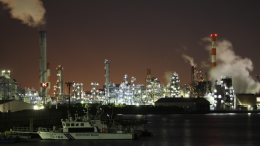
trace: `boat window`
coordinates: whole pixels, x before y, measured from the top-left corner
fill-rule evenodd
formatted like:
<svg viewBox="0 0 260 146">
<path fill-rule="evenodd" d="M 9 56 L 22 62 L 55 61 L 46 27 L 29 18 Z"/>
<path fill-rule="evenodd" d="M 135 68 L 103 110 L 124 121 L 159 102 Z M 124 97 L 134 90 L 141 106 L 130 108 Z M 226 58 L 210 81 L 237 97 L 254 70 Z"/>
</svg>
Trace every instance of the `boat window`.
<svg viewBox="0 0 260 146">
<path fill-rule="evenodd" d="M 79 123 L 76 123 L 76 126 L 79 126 Z"/>
<path fill-rule="evenodd" d="M 71 123 L 71 126 L 74 126 L 74 123 Z"/>
<path fill-rule="evenodd" d="M 70 126 L 70 123 L 66 123 L 66 126 Z"/>
<path fill-rule="evenodd" d="M 81 123 L 81 126 L 84 126 L 84 123 Z"/>
<path fill-rule="evenodd" d="M 63 123 L 63 127 L 65 127 L 65 125 L 67 124 Z"/>
</svg>

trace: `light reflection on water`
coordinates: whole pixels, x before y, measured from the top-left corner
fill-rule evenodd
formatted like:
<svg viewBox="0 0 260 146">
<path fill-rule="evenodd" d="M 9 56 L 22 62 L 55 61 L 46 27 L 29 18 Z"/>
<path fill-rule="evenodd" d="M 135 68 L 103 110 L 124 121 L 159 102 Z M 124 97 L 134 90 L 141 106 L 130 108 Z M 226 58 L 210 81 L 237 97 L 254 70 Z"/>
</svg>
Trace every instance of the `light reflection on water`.
<svg viewBox="0 0 260 146">
<path fill-rule="evenodd" d="M 29 142 L 19 143 L 10 145 L 24 145 L 39 146 L 62 145 L 67 146 L 78 145 L 83 146 L 87 145 L 104 146 L 157 146 L 188 145 L 186 146 L 193 145 L 207 146 L 209 145 L 224 146 L 228 145 L 232 146 L 243 145 L 259 145 L 260 141 L 259 127 L 260 119 L 260 115 L 254 113 L 248 114 L 233 114 L 229 113 L 221 114 L 212 114 L 180 114 L 146 115 L 145 117 L 148 121 L 147 125 L 147 129 L 152 132 L 153 132 L 154 136 L 152 137 L 142 137 L 138 140 L 79 140 L 75 141 L 43 140 L 36 140 Z M 140 115 L 124 115 L 124 119 L 137 119 L 144 116 Z"/>
</svg>

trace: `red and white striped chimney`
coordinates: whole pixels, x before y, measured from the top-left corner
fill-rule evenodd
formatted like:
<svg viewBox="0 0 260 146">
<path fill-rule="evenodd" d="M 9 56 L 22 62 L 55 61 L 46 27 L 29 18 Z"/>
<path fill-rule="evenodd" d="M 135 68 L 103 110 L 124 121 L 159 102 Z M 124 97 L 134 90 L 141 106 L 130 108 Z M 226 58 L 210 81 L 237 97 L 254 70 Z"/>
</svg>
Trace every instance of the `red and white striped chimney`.
<svg viewBox="0 0 260 146">
<path fill-rule="evenodd" d="M 212 46 L 211 61 L 211 68 L 214 68 L 216 65 L 216 47 L 215 46 L 217 34 L 211 34 L 212 40 Z"/>
</svg>

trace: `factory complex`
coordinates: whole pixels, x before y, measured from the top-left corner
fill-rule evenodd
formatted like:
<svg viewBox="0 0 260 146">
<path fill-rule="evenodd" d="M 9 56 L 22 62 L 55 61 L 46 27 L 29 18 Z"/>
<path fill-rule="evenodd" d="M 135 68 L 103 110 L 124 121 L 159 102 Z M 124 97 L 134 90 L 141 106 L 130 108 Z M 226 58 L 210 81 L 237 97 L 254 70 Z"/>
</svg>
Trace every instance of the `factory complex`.
<svg viewBox="0 0 260 146">
<path fill-rule="evenodd" d="M 64 68 L 62 65 L 58 65 L 56 69 L 56 82 L 53 86 L 50 81 L 50 63 L 47 63 L 46 54 L 47 47 L 46 46 L 47 35 L 46 31 L 40 31 L 39 34 L 40 38 L 40 42 L 39 46 L 40 50 L 40 69 L 39 80 L 40 88 L 39 92 L 32 88 L 22 89 L 20 84 L 15 79 L 11 79 L 11 70 L 3 70 L 0 76 L 0 111 L 3 112 L 13 111 L 11 105 L 16 106 L 22 105 L 21 101 L 26 102 L 31 110 L 32 108 L 31 104 L 37 110 L 42 109 L 47 104 L 51 105 L 66 104 L 74 104 L 78 103 L 85 104 L 101 103 L 106 105 L 110 104 L 121 105 L 133 105 L 174 106 L 178 106 L 187 109 L 194 109 L 194 107 L 205 108 L 209 110 L 257 110 L 260 102 L 260 98 L 257 93 L 247 94 L 236 94 L 236 92 L 232 85 L 232 76 L 221 75 L 220 80 L 212 80 L 208 74 L 204 74 L 195 67 L 197 66 L 191 66 L 191 82 L 180 86 L 180 79 L 177 72 L 172 72 L 170 78 L 170 83 L 166 85 L 161 84 L 159 79 L 152 76 L 151 69 L 147 69 L 145 85 L 141 84 L 136 84 L 136 77 L 129 77 L 126 73 L 122 78 L 122 82 L 118 84 L 113 83 L 110 79 L 110 61 L 106 59 L 104 62 L 105 68 L 105 85 L 101 85 L 98 83 L 90 83 L 92 88 L 85 91 L 83 83 L 71 82 L 71 94 L 64 94 Z M 217 66 L 216 57 L 217 54 L 216 41 L 217 34 L 211 34 L 212 40 L 211 65 L 212 69 Z M 7 104 L 13 101 L 20 101 L 12 104 Z M 51 88 L 53 88 L 54 93 L 50 93 Z"/>
</svg>

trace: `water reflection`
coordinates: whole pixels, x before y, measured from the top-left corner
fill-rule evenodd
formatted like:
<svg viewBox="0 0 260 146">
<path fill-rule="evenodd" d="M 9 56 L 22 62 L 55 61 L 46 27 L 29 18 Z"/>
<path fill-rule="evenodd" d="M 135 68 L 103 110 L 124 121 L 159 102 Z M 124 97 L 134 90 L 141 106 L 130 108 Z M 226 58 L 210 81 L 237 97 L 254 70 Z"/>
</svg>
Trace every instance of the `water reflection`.
<svg viewBox="0 0 260 146">
<path fill-rule="evenodd" d="M 194 145 L 205 146 L 212 145 L 216 146 L 229 145 L 237 146 L 238 145 L 259 145 L 260 141 L 260 134 L 259 130 L 260 116 L 254 113 L 233 113 L 235 114 L 228 113 L 223 114 L 189 114 L 183 115 L 179 114 L 159 115 L 154 114 L 146 115 L 145 116 L 148 122 L 146 127 L 149 131 L 153 132 L 154 136 L 152 137 L 142 137 L 138 140 L 92 140 L 70 141 L 43 140 L 41 141 L 32 141 L 24 144 L 24 145 L 39 146 L 62 145 L 66 146 L 77 145 L 85 146 L 89 145 L 102 146 L 156 146 L 189 145 L 193 146 Z M 135 119 L 142 117 L 143 115 L 124 115 L 123 117 L 127 119 Z"/>
</svg>

